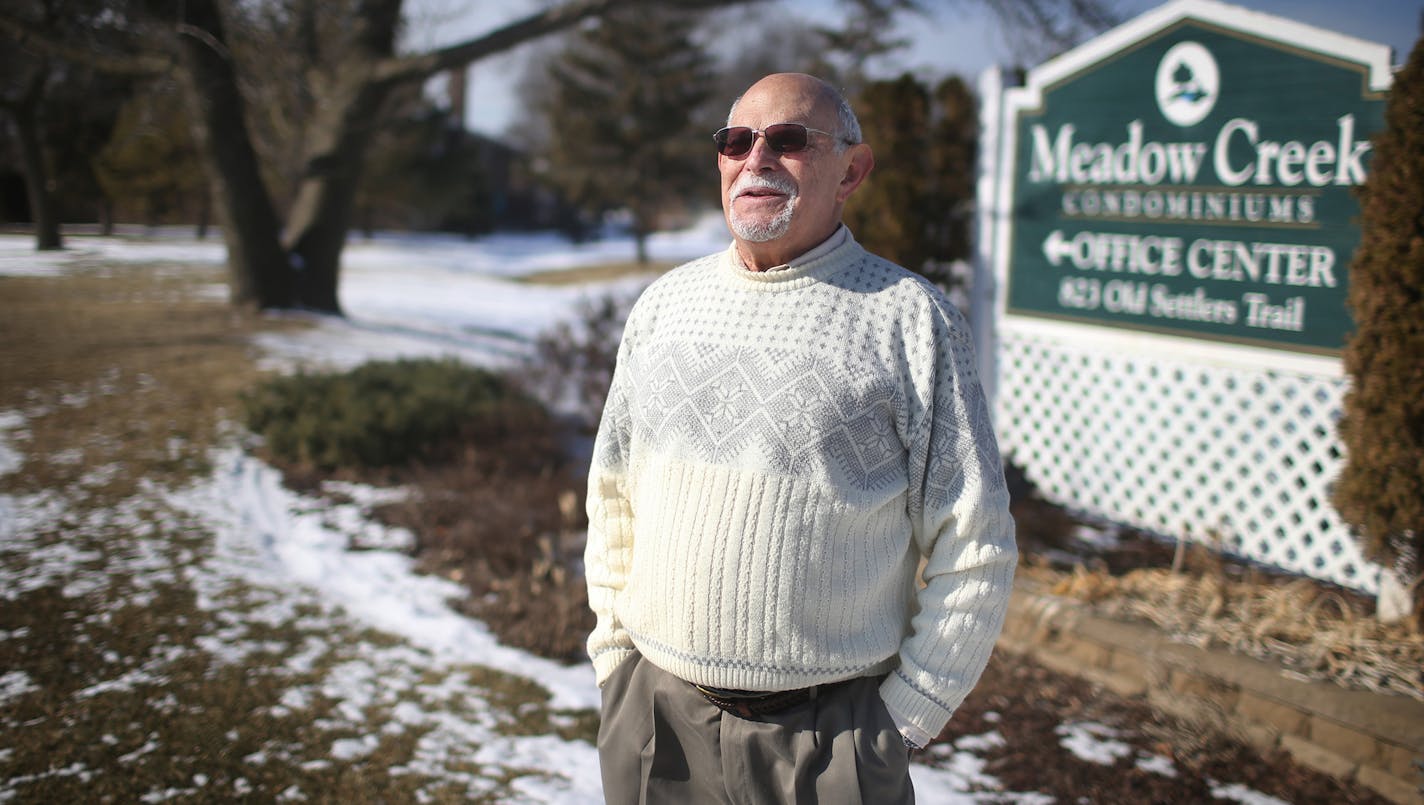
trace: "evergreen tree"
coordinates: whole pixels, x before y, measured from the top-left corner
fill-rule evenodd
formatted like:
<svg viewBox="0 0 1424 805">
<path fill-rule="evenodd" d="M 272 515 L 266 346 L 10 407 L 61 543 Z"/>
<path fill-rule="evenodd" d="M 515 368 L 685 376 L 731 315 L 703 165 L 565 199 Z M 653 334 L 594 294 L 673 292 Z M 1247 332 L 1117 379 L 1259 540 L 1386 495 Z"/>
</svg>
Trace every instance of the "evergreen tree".
<svg viewBox="0 0 1424 805">
<path fill-rule="evenodd" d="M 928 222 L 932 246 L 931 263 L 923 269 L 927 277 L 947 287 L 952 282 L 950 268 L 952 262 L 968 259 L 972 250 L 971 227 L 976 189 L 975 163 L 977 152 L 978 124 L 977 99 L 966 83 L 956 75 L 940 81 L 933 94 L 936 112 L 929 148 L 932 182 L 930 193 L 932 216 Z"/>
<path fill-rule="evenodd" d="M 711 146 L 709 135 L 693 125 L 695 112 L 709 97 L 712 84 L 711 59 L 690 34 L 694 15 L 675 8 L 649 5 L 615 13 L 580 31 L 550 67 L 549 94 L 541 101 L 541 111 L 548 123 L 547 178 L 572 201 L 594 216 L 619 208 L 629 210 L 639 263 L 647 261 L 646 236 L 659 228 L 660 216 L 698 190 L 705 181 Z"/>
<path fill-rule="evenodd" d="M 930 209 L 932 177 L 930 172 L 929 147 L 930 103 L 928 91 L 912 75 L 905 74 L 895 80 L 871 82 L 865 86 L 856 104 L 865 139 L 875 154 L 876 165 L 869 179 L 846 205 L 845 220 L 860 242 L 870 251 L 918 272 L 929 259 L 932 251 L 927 223 L 934 214 Z"/>
<path fill-rule="evenodd" d="M 149 225 L 168 222 L 197 223 L 201 234 L 209 218 L 209 197 L 203 168 L 187 122 L 187 117 L 176 82 L 156 80 L 122 106 L 110 138 L 94 159 L 97 179 L 108 197 L 117 199 L 119 216 L 134 217 Z"/>
<path fill-rule="evenodd" d="M 480 212 L 479 192 L 483 190 L 483 179 L 480 175 L 477 150 L 461 122 L 451 118 L 451 110 L 437 107 L 416 87 L 407 87 L 394 94 L 383 127 L 373 135 L 372 148 L 361 177 L 356 203 L 359 226 L 368 234 L 375 228 L 433 230 L 460 219 L 451 212 L 461 207 L 472 216 Z M 469 235 L 480 228 L 462 225 L 457 228 Z"/>
<path fill-rule="evenodd" d="M 858 238 L 870 250 L 919 273 L 947 289 L 956 281 L 951 269 L 954 262 L 968 257 L 970 247 L 969 228 L 975 189 L 974 162 L 977 134 L 977 117 L 974 96 L 958 77 L 942 81 L 933 94 L 910 74 L 894 80 L 868 83 L 856 103 L 866 139 L 876 154 L 876 166 L 865 186 L 847 203 L 845 219 Z"/>
<path fill-rule="evenodd" d="M 848 12 L 842 28 L 816 27 L 814 31 L 822 41 L 821 55 L 810 71 L 840 86 L 844 92 L 853 95 L 858 93 L 867 85 L 866 66 L 871 60 L 885 56 L 906 46 L 910 40 L 891 36 L 896 12 L 918 10 L 914 0 L 847 0 Z"/>
<path fill-rule="evenodd" d="M 1334 495 L 1338 511 L 1362 536 L 1367 556 L 1395 569 L 1406 582 L 1419 580 L 1424 544 L 1424 41 L 1421 37 L 1404 68 L 1396 74 L 1386 110 L 1386 128 L 1376 137 L 1370 174 L 1360 190 L 1362 235 L 1351 265 L 1348 304 L 1357 327 L 1345 347 L 1344 364 L 1352 383 L 1339 429 L 1348 456 Z"/>
</svg>

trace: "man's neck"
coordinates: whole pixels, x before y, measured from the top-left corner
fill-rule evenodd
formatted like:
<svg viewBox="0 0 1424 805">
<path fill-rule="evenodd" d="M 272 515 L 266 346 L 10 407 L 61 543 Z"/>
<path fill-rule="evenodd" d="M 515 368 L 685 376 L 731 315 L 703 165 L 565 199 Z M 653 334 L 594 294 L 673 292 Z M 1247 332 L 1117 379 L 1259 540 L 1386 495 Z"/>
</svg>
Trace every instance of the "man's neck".
<svg viewBox="0 0 1424 805">
<path fill-rule="evenodd" d="M 736 253 L 741 263 L 747 270 L 755 272 L 766 271 L 793 263 L 801 256 L 815 250 L 838 233 L 842 225 L 838 221 L 831 230 L 808 244 L 789 245 L 780 239 L 758 243 L 736 240 L 735 245 Z"/>
</svg>

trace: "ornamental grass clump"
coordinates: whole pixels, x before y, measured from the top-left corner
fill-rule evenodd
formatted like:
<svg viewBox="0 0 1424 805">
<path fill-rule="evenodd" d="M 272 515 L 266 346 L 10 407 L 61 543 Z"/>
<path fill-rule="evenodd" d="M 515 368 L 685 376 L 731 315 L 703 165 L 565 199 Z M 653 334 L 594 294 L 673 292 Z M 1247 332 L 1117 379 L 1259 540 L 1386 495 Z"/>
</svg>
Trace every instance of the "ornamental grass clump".
<svg viewBox="0 0 1424 805">
<path fill-rule="evenodd" d="M 264 438 L 265 448 L 278 462 L 323 470 L 397 467 L 422 462 L 441 461 L 486 442 L 502 442 L 514 433 L 547 429 L 548 415 L 542 406 L 500 375 L 451 360 L 421 359 L 371 362 L 343 373 L 303 373 L 270 379 L 244 397 L 247 427 Z"/>
</svg>

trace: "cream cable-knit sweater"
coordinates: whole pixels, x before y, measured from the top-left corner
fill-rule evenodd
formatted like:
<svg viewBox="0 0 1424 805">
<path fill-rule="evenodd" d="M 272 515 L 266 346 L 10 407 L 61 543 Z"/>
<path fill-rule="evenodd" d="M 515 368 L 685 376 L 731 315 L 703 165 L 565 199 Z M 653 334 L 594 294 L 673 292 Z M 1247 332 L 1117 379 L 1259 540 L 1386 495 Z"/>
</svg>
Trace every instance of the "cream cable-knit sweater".
<svg viewBox="0 0 1424 805">
<path fill-rule="evenodd" d="M 586 573 L 597 626 L 587 642 L 600 685 L 634 647 L 655 665 L 687 681 L 724 688 L 775 691 L 891 671 L 880 691 L 895 721 L 922 741 L 937 734 L 978 679 L 1003 623 L 1016 555 L 1008 495 L 965 321 L 937 288 L 846 239 L 840 247 L 803 265 L 758 274 L 742 268 L 732 249 L 680 266 L 647 288 L 629 316 L 595 449 L 589 480 Z M 921 588 L 914 577 L 922 555 L 927 559 Z"/>
</svg>

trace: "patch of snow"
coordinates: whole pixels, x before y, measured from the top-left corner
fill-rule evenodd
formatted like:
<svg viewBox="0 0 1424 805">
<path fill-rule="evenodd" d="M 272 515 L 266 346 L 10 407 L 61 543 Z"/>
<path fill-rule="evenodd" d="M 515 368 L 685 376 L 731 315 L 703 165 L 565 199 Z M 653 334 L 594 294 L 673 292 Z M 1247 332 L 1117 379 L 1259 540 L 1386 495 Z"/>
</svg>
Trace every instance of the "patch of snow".
<svg viewBox="0 0 1424 805">
<path fill-rule="evenodd" d="M 22 430 L 27 422 L 26 418 L 20 413 L 16 411 L 0 411 L 0 476 L 8 475 L 18 470 L 23 464 L 25 459 L 23 454 L 13 447 L 11 443 L 17 436 L 11 432 Z"/>
<path fill-rule="evenodd" d="M 1071 531 L 1071 537 L 1080 542 L 1097 549 L 1106 551 L 1117 547 L 1120 542 L 1120 531 L 1115 527 L 1102 528 L 1086 524 L 1079 524 Z"/>
<path fill-rule="evenodd" d="M 1116 739 L 1121 734 L 1117 730 L 1095 722 L 1071 722 L 1058 725 L 1055 731 L 1061 738 L 1060 745 L 1082 760 L 1103 765 L 1114 765 L 1119 759 L 1131 757 L 1135 752 L 1130 745 Z"/>
<path fill-rule="evenodd" d="M 59 275 L 74 257 L 68 253 L 51 251 L 39 252 L 35 250 L 33 237 L 9 236 L 0 236 L 0 276 L 42 277 Z"/>
<path fill-rule="evenodd" d="M 410 498 L 412 490 L 403 487 L 389 488 L 374 487 L 369 485 L 333 480 L 325 480 L 321 484 L 322 491 L 343 496 L 362 506 L 376 506 L 402 502 Z"/>
<path fill-rule="evenodd" d="M 1251 789 L 1241 784 L 1232 784 L 1226 785 L 1214 784 L 1211 789 L 1212 796 L 1221 799 L 1233 800 L 1248 805 L 1290 805 L 1282 800 Z"/>
<path fill-rule="evenodd" d="M 464 588 L 443 579 L 415 574 L 410 557 L 386 551 L 348 552 L 349 535 L 329 528 L 320 512 L 324 504 L 299 496 L 282 486 L 280 472 L 232 447 L 214 455 L 215 472 L 209 480 L 169 497 L 174 506 L 197 516 L 215 530 L 218 555 L 239 555 L 243 560 L 229 569 L 248 576 L 251 584 L 296 583 L 318 591 L 324 600 L 337 604 L 366 626 L 408 638 L 413 644 L 428 649 L 444 662 L 484 665 L 539 680 L 551 693 L 551 706 L 557 709 L 597 708 L 600 700 L 590 665 L 569 667 L 499 644 L 486 627 L 455 612 L 448 602 L 466 595 Z"/>
<path fill-rule="evenodd" d="M 84 451 L 79 448 L 72 448 L 58 451 L 48 456 L 49 462 L 56 465 L 76 465 L 82 463 L 85 457 Z"/>
<path fill-rule="evenodd" d="M 379 738 L 373 735 L 367 735 L 360 738 L 348 739 L 339 739 L 333 742 L 330 752 L 331 757 L 337 760 L 348 761 L 368 756 L 374 752 L 379 746 Z"/>
<path fill-rule="evenodd" d="M 143 745 L 132 751 L 118 757 L 118 762 L 125 765 L 130 764 L 144 756 L 153 753 L 162 747 L 157 741 L 150 739 Z"/>
<path fill-rule="evenodd" d="M 1007 742 L 1003 735 L 996 730 L 982 735 L 966 736 L 960 738 L 954 742 L 954 747 L 962 751 L 973 752 L 999 748 L 1006 746 Z"/>
<path fill-rule="evenodd" d="M 111 482 L 124 472 L 124 467 L 116 462 L 88 469 L 78 480 L 78 485 L 82 487 L 101 487 Z"/>
<path fill-rule="evenodd" d="M 1178 773 L 1174 763 L 1170 758 L 1158 755 L 1154 755 L 1146 758 L 1138 758 L 1135 765 L 1138 769 L 1170 778 L 1176 778 Z"/>
<path fill-rule="evenodd" d="M 1004 792 L 1002 784 L 995 778 L 984 773 L 984 760 L 970 753 L 936 748 L 943 745 L 931 746 L 934 765 L 911 763 L 910 773 L 917 801 L 942 805 L 975 805 L 986 802 L 1003 803 L 1018 803 L 1022 805 L 1052 805 L 1054 798 L 1032 792 L 1026 793 Z"/>
<path fill-rule="evenodd" d="M 33 682 L 27 673 L 18 669 L 0 674 L 0 704 L 6 703 L 25 694 L 40 689 Z"/>
<path fill-rule="evenodd" d="M 27 563 L 25 571 L 0 575 L 0 600 L 14 600 L 24 593 L 69 580 L 83 574 L 84 566 L 97 561 L 102 557 L 97 552 L 83 549 L 67 542 L 54 542 L 42 545 L 38 540 L 11 540 L 10 535 L 0 529 L 0 550 L 7 552 L 24 550 Z M 0 523 L 11 519 L 8 511 L 13 511 L 5 497 L 0 497 Z M 24 533 L 22 523 L 16 523 L 14 534 Z M 21 520 L 24 515 L 17 513 L 13 520 Z M 31 500 L 40 496 L 25 496 Z"/>
</svg>

